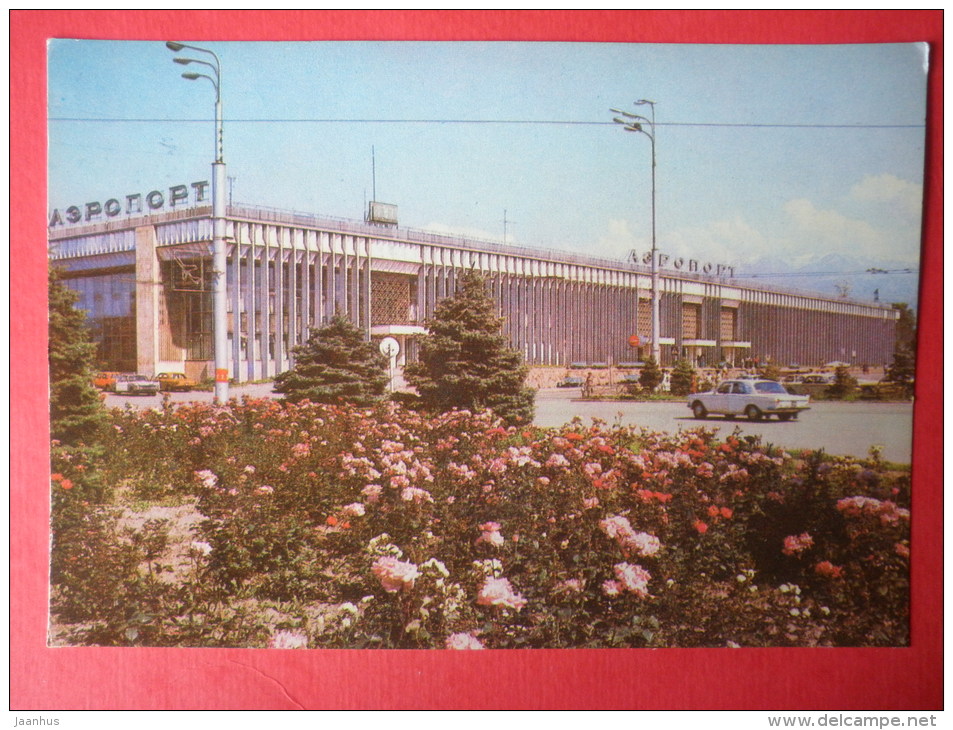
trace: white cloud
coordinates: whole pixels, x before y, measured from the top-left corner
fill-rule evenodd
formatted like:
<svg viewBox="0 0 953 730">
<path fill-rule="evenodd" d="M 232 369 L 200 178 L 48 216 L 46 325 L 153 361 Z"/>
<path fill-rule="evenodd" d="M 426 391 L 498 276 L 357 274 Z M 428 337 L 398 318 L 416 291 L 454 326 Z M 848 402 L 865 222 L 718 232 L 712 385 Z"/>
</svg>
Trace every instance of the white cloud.
<svg viewBox="0 0 953 730">
<path fill-rule="evenodd" d="M 923 192 L 922 185 L 902 179 L 887 173 L 875 176 L 868 176 L 851 188 L 849 197 L 856 201 L 882 203 L 892 207 L 895 211 L 919 218 L 922 212 L 922 202 Z"/>
<path fill-rule="evenodd" d="M 832 252 L 858 255 L 885 256 L 897 253 L 892 248 L 893 242 L 885 231 L 875 228 L 867 222 L 851 218 L 833 209 L 822 209 L 815 206 L 813 202 L 803 198 L 788 201 L 784 206 L 784 211 L 795 227 L 791 232 L 791 239 L 795 241 L 801 240 L 815 252 L 828 253 Z"/>
<path fill-rule="evenodd" d="M 595 251 L 591 250 L 586 252 L 602 257 L 617 259 L 625 259 L 633 249 L 641 251 L 651 249 L 651 240 L 643 236 L 637 236 L 632 232 L 628 221 L 623 219 L 610 219 L 608 223 L 608 229 L 605 235 L 601 236 L 598 240 Z"/>
</svg>

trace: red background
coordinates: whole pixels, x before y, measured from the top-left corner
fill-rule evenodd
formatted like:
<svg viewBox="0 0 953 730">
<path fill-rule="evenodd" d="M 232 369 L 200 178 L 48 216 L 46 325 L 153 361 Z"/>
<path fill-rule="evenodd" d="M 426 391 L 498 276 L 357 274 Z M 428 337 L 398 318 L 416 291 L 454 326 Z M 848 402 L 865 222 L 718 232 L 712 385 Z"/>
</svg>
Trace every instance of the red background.
<svg viewBox="0 0 953 730">
<path fill-rule="evenodd" d="M 942 708 L 942 11 L 10 11 L 11 151 L 11 493 L 11 710 L 109 709 L 452 709 L 559 709 L 925 710 Z M 930 41 L 928 156 L 914 449 L 913 596 L 912 646 L 894 649 L 545 650 L 468 652 L 426 651 L 296 651 L 45 647 L 48 543 L 48 395 L 45 381 L 46 291 L 45 117 L 46 39 L 55 37 L 165 40 L 182 36 L 206 40 L 353 40 L 394 39 L 630 42 L 815 43 Z"/>
</svg>

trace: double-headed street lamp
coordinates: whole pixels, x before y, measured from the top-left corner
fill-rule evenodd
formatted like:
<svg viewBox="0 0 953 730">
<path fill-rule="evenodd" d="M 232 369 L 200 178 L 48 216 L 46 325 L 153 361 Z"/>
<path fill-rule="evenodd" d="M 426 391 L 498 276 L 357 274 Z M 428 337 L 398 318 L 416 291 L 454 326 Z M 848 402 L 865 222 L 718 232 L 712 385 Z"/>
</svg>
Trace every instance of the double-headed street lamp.
<svg viewBox="0 0 953 730">
<path fill-rule="evenodd" d="M 651 119 L 644 116 L 627 112 L 614 108 L 609 111 L 622 116 L 613 118 L 614 122 L 623 125 L 624 131 L 639 132 L 647 136 L 651 142 L 652 163 L 651 167 L 652 187 L 651 208 L 652 230 L 651 269 L 651 305 L 652 309 L 651 318 L 651 353 L 656 362 L 660 364 L 660 311 L 658 261 L 656 233 L 656 175 L 655 126 L 654 101 L 641 99 L 634 102 L 635 106 L 649 105 L 651 110 Z"/>
<path fill-rule="evenodd" d="M 172 62 L 182 65 L 197 64 L 208 68 L 210 73 L 183 72 L 182 77 L 189 80 L 204 78 L 211 82 L 215 90 L 215 157 L 212 166 L 212 280 L 215 383 L 215 400 L 223 404 L 228 398 L 227 305 L 226 280 L 225 210 L 226 173 L 223 152 L 221 85 L 222 81 L 221 66 L 217 55 L 211 50 L 176 42 L 169 41 L 164 45 L 176 54 L 185 48 L 212 56 L 213 62 L 191 58 L 175 57 Z"/>
</svg>

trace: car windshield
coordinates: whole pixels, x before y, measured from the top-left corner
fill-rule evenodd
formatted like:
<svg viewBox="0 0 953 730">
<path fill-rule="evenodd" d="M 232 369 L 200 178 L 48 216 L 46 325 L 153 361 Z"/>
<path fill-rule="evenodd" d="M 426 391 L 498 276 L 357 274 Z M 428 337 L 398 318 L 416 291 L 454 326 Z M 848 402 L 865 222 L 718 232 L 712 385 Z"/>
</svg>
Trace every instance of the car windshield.
<svg viewBox="0 0 953 730">
<path fill-rule="evenodd" d="M 755 384 L 755 390 L 759 393 L 773 393 L 786 394 L 787 392 L 781 384 L 773 381 L 768 381 L 764 382 L 759 382 Z"/>
</svg>

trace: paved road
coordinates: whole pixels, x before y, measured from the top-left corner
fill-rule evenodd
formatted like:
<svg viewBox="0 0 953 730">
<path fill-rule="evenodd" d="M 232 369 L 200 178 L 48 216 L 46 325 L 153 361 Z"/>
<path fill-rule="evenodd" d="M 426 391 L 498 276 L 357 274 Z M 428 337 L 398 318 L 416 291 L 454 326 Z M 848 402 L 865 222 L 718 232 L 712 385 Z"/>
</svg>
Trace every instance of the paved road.
<svg viewBox="0 0 953 730">
<path fill-rule="evenodd" d="M 535 423 L 542 426 L 559 426 L 579 415 L 587 426 L 594 417 L 612 424 L 634 425 L 654 431 L 673 432 L 699 427 L 716 428 L 723 437 L 737 429 L 745 435 L 760 434 L 764 442 L 787 448 L 823 448 L 830 454 L 864 457 L 872 445 L 882 446 L 884 458 L 901 463 L 911 463 L 912 403 L 836 402 L 816 402 L 795 421 L 781 422 L 774 419 L 752 423 L 743 419 L 727 420 L 717 416 L 695 421 L 685 403 L 678 402 L 581 401 L 579 389 L 551 389 L 537 391 Z M 161 402 L 161 396 L 131 397 L 108 394 L 105 402 L 109 406 L 157 407 Z M 268 397 L 274 395 L 270 383 L 232 386 L 230 396 Z M 202 401 L 209 402 L 214 398 L 212 392 L 195 392 L 170 394 L 174 402 Z"/>
<path fill-rule="evenodd" d="M 577 415 L 587 424 L 595 417 L 611 424 L 633 425 L 654 431 L 675 432 L 699 427 L 716 428 L 723 437 L 737 429 L 745 435 L 761 435 L 764 442 L 791 449 L 800 448 L 822 449 L 831 454 L 865 457 L 873 444 L 882 447 L 884 458 L 901 463 L 911 463 L 912 403 L 842 402 L 812 402 L 810 410 L 802 413 L 797 420 L 784 422 L 773 419 L 752 423 L 742 418 L 729 420 L 712 416 L 703 420 L 695 420 L 684 402 L 580 401 L 578 389 L 543 389 L 538 392 L 536 403 L 536 423 L 545 426 L 561 425 Z"/>
</svg>

